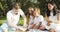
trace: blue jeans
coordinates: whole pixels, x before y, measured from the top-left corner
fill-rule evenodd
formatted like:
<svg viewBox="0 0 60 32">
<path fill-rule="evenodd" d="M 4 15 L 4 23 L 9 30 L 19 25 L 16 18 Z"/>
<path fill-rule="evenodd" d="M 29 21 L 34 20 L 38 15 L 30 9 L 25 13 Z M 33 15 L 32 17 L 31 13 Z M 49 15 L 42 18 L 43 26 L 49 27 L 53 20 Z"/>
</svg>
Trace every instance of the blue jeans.
<svg viewBox="0 0 60 32">
<path fill-rule="evenodd" d="M 2 24 L 0 28 L 0 29 L 2 32 L 5 27 L 8 31 L 16 31 L 16 28 L 14 28 L 10 27 L 6 22 Z"/>
<path fill-rule="evenodd" d="M 1 26 L 0 28 L 0 32 L 3 32 Z"/>
</svg>

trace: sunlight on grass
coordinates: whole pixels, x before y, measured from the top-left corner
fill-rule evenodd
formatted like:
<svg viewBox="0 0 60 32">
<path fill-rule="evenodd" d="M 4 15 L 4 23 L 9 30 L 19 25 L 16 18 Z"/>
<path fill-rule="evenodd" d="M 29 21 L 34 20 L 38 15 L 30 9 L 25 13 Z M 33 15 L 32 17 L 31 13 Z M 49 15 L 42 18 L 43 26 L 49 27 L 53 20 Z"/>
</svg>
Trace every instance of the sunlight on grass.
<svg viewBox="0 0 60 32">
<path fill-rule="evenodd" d="M 23 18 L 21 17 L 18 23 L 18 25 L 21 25 L 22 27 L 23 23 Z M 3 18 L 4 19 L 0 19 L 0 25 L 1 25 L 5 22 L 7 21 Z"/>
<path fill-rule="evenodd" d="M 17 24 L 22 26 L 23 24 L 23 20 L 21 20 L 18 22 L 19 23 Z"/>
<path fill-rule="evenodd" d="M 1 25 L 7 20 L 0 20 L 0 25 Z"/>
</svg>

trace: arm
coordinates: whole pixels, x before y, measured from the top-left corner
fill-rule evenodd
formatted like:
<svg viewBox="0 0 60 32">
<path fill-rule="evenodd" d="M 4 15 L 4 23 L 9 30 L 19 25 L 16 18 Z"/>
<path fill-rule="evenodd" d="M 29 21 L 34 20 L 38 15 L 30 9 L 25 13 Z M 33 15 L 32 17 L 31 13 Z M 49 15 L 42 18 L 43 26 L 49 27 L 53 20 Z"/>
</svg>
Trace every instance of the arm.
<svg viewBox="0 0 60 32">
<path fill-rule="evenodd" d="M 27 27 L 26 16 L 24 15 L 21 16 L 24 18 L 24 25 L 23 26 Z"/>
<path fill-rule="evenodd" d="M 45 14 L 45 18 L 47 22 L 48 27 L 49 26 L 51 22 L 47 16 L 46 12 Z"/>
<path fill-rule="evenodd" d="M 26 18 L 27 18 L 27 23 L 29 26 L 29 19 L 28 14 Z"/>
<path fill-rule="evenodd" d="M 33 29 L 35 25 L 35 24 L 32 23 L 30 26 L 30 29 Z"/>
<path fill-rule="evenodd" d="M 38 20 L 38 24 L 37 22 L 34 28 L 38 29 L 40 25 L 41 27 L 42 23 L 44 20 L 43 16 L 41 16 L 43 15 L 39 16 Z"/>
<path fill-rule="evenodd" d="M 24 21 L 24 25 L 23 26 L 27 27 L 27 21 L 25 20 L 27 20 L 25 15 L 23 11 L 24 10 L 20 10 L 20 15 L 23 17 Z"/>
<path fill-rule="evenodd" d="M 57 12 L 57 20 L 60 21 L 60 10 L 58 14 Z"/>
<path fill-rule="evenodd" d="M 25 31 L 26 29 L 26 28 L 19 26 L 18 27 L 15 23 L 14 25 L 11 20 L 13 20 L 11 18 L 11 14 L 7 13 L 7 22 L 9 26 L 14 28 L 19 29 Z"/>
<path fill-rule="evenodd" d="M 49 18 L 47 16 L 46 12 L 45 14 L 45 18 L 48 22 Z"/>
<path fill-rule="evenodd" d="M 18 29 L 18 26 L 12 23 L 11 14 L 12 13 L 7 13 L 7 22 L 10 27 L 13 27 Z"/>
<path fill-rule="evenodd" d="M 36 29 L 38 29 L 40 27 L 41 23 L 42 22 L 38 22 L 34 27 Z"/>
</svg>

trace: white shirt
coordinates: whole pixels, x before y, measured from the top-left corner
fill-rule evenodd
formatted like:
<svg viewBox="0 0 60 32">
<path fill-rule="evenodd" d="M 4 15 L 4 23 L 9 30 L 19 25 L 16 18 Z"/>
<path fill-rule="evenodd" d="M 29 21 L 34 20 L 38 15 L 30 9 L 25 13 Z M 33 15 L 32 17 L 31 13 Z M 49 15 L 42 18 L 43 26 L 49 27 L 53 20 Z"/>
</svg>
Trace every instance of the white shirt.
<svg viewBox="0 0 60 32">
<path fill-rule="evenodd" d="M 57 16 L 55 15 L 54 17 L 53 14 L 54 13 L 50 12 L 49 21 L 50 19 L 53 23 L 57 20 Z"/>
<path fill-rule="evenodd" d="M 7 20 L 8 18 L 10 22 L 11 20 L 11 23 L 17 24 L 19 20 L 20 16 L 21 14 L 21 16 L 24 15 L 24 12 L 20 9 L 17 10 L 19 11 L 17 15 L 16 16 L 13 12 L 13 10 L 8 11 L 7 16 Z"/>
<path fill-rule="evenodd" d="M 28 30 L 30 27 L 31 23 L 35 22 L 32 20 L 34 20 L 33 16 L 30 15 L 29 19 L 29 23 Z"/>
<path fill-rule="evenodd" d="M 36 24 L 40 22 L 43 22 L 44 20 L 44 19 L 42 15 L 38 15 L 40 16 L 34 18 L 34 24 Z"/>
<path fill-rule="evenodd" d="M 32 17 L 34 16 L 30 16 L 29 21 L 29 26 L 32 22 L 33 23 L 34 18 Z"/>
</svg>

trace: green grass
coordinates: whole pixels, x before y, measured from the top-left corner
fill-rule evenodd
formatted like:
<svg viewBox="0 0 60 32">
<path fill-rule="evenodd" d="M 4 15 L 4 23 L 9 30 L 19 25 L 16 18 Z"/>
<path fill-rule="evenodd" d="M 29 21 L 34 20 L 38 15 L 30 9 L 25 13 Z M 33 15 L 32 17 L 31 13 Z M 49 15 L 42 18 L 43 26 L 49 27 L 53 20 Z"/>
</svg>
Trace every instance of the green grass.
<svg viewBox="0 0 60 32">
<path fill-rule="evenodd" d="M 0 20 L 6 20 L 6 17 L 2 16 L 0 16 Z"/>
<path fill-rule="evenodd" d="M 6 21 L 7 20 L 0 20 L 0 25 Z"/>
<path fill-rule="evenodd" d="M 6 18 L 4 17 L 0 17 L 0 25 L 2 25 L 5 21 L 6 23 Z M 18 23 L 18 25 L 21 25 L 22 27 L 23 23 L 23 18 L 21 17 Z"/>
</svg>

